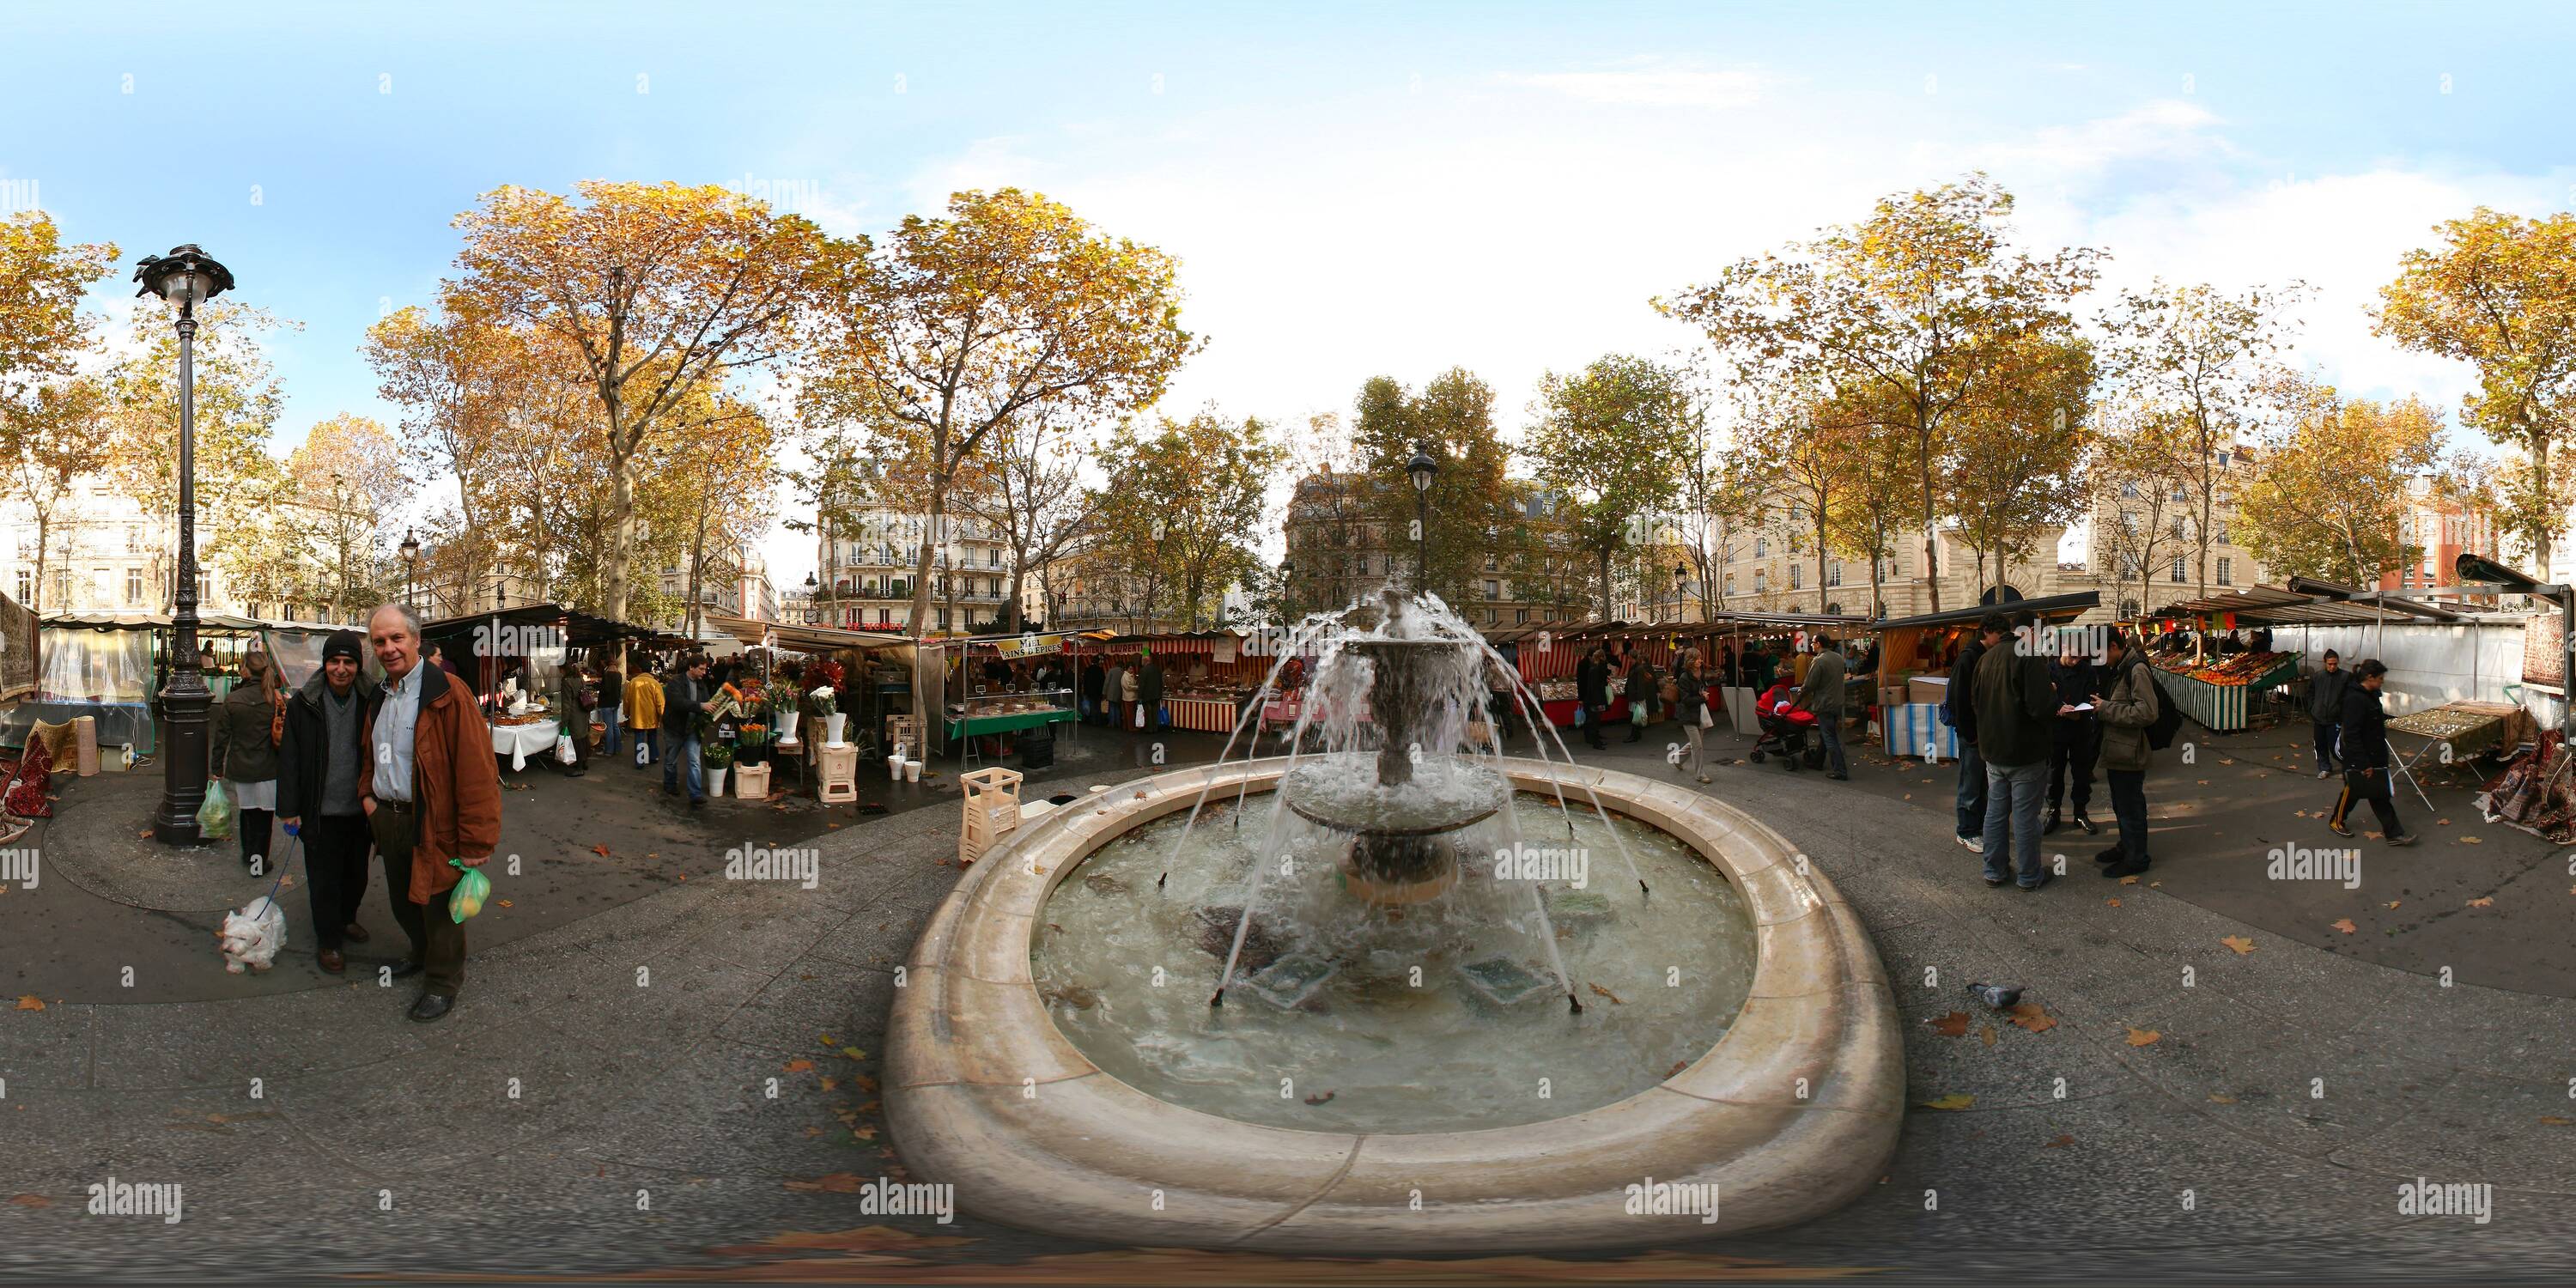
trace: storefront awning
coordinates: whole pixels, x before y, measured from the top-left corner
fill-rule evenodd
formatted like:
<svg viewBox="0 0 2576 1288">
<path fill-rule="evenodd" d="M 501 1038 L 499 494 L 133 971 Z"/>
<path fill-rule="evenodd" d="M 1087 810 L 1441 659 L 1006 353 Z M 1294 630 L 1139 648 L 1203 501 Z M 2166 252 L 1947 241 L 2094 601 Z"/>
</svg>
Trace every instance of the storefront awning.
<svg viewBox="0 0 2576 1288">
<path fill-rule="evenodd" d="M 2001 612 L 2008 615 L 2027 610 L 2048 623 L 2069 620 L 2099 606 L 2099 591 L 2084 591 L 2061 595 L 2012 601 L 2002 604 L 1981 604 L 1933 613 L 1868 623 L 1866 629 L 1876 632 L 1946 626 L 1979 621 L 1987 612 Z"/>
</svg>

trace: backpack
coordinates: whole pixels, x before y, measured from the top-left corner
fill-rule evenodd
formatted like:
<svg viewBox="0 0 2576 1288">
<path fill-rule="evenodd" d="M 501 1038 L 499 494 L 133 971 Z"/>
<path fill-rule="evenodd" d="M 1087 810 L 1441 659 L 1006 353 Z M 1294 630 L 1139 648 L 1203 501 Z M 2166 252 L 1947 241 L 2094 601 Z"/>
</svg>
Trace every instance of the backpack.
<svg viewBox="0 0 2576 1288">
<path fill-rule="evenodd" d="M 2164 750 L 2170 747 L 2182 724 L 2182 714 L 2152 667 L 2142 661 L 2136 664 L 2149 672 L 2149 685 L 2157 701 L 2157 713 L 2146 729 L 2147 744 L 2151 750 Z"/>
</svg>

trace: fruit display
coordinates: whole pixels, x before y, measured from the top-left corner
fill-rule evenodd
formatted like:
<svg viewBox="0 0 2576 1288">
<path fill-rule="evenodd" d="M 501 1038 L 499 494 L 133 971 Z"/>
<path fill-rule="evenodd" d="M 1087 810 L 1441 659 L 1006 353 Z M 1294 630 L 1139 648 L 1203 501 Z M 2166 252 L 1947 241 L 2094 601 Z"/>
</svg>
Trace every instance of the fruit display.
<svg viewBox="0 0 2576 1288">
<path fill-rule="evenodd" d="M 2176 659 L 2175 664 L 2164 669 L 2213 685 L 2246 685 L 2263 677 L 2291 655 L 2279 652 L 2226 654 L 2205 665 L 2191 667 L 2187 659 Z"/>
</svg>

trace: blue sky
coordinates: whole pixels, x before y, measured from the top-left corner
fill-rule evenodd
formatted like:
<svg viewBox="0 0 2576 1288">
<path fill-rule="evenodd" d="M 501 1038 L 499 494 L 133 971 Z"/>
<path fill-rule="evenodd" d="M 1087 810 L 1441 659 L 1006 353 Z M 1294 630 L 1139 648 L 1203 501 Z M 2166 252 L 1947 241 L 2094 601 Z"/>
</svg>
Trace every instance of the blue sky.
<svg viewBox="0 0 2576 1288">
<path fill-rule="evenodd" d="M 504 182 L 561 190 L 584 177 L 762 184 L 835 231 L 875 231 L 963 186 L 1031 186 L 1183 259 L 1189 322 L 1210 339 L 1170 397 L 1302 423 L 1381 371 L 1415 383 L 1457 363 L 1486 376 L 1517 425 L 1539 374 L 1615 350 L 1672 353 L 1691 339 L 1645 303 L 1825 222 L 1857 218 L 1877 195 L 1985 167 L 2021 195 L 2024 241 L 2109 248 L 2113 280 L 2310 281 L 2301 357 L 2352 392 L 2457 399 L 2466 373 L 2376 342 L 2360 310 L 2432 223 L 2484 203 L 2535 213 L 2567 207 L 2576 170 L 2564 133 L 2576 95 L 2562 69 L 2576 7 L 2165 5 L 1001 5 L 541 4 L 162 6 L 14 5 L 0 21 L 11 73 L 0 84 L 0 195 L 34 193 L 76 239 L 117 241 L 125 261 L 195 240 L 236 270 L 241 297 L 304 325 L 271 345 L 291 401 L 277 450 L 342 409 L 388 419 L 357 345 L 381 309 L 428 301 L 456 246 L 450 220 Z M 782 573 L 798 579 L 811 555 L 781 540 Z"/>
</svg>

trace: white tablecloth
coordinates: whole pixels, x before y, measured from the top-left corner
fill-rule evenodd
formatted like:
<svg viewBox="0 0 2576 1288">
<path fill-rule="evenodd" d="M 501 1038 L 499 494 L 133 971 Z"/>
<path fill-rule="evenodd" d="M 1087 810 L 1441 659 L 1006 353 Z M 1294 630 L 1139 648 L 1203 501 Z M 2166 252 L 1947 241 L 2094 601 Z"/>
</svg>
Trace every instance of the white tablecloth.
<svg viewBox="0 0 2576 1288">
<path fill-rule="evenodd" d="M 511 756 L 513 770 L 525 769 L 527 754 L 533 752 L 541 756 L 550 755 L 559 733 L 559 722 L 550 719 L 519 726 L 492 726 L 490 730 L 493 748 L 496 754 Z"/>
</svg>

